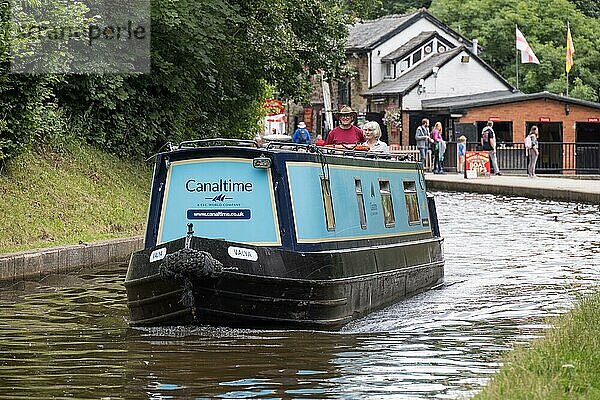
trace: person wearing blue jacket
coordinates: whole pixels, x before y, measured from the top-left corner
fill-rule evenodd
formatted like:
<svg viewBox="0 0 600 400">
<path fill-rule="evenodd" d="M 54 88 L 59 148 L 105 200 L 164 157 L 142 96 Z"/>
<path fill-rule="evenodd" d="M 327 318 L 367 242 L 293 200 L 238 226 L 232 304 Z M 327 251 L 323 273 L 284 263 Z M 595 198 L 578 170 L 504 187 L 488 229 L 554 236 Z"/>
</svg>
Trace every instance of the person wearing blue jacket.
<svg viewBox="0 0 600 400">
<path fill-rule="evenodd" d="M 300 122 L 298 125 L 298 130 L 297 128 L 293 135 L 292 139 L 295 143 L 302 144 L 309 144 L 311 139 L 309 132 L 306 128 L 306 124 L 304 122 Z"/>
</svg>

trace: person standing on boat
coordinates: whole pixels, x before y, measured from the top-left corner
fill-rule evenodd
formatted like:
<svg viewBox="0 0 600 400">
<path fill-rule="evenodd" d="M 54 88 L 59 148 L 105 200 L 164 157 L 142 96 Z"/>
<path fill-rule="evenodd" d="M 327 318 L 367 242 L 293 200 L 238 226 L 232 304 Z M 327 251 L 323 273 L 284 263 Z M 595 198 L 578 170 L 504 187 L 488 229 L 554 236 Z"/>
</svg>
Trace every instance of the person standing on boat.
<svg viewBox="0 0 600 400">
<path fill-rule="evenodd" d="M 302 144 L 309 144 L 311 139 L 309 132 L 306 128 L 306 125 L 303 121 L 298 124 L 298 128 L 294 133 L 292 137 L 292 138 L 295 143 Z"/>
<path fill-rule="evenodd" d="M 384 142 L 380 140 L 381 136 L 381 129 L 379 124 L 375 121 L 370 121 L 364 124 L 363 129 L 367 140 L 362 144 L 369 147 L 369 152 L 375 152 L 380 153 L 389 154 L 389 149 L 388 145 Z"/>
<path fill-rule="evenodd" d="M 502 175 L 499 168 L 497 160 L 496 151 L 496 140 L 495 133 L 493 129 L 493 121 L 488 121 L 486 127 L 483 128 L 482 133 L 481 139 L 481 143 L 483 150 L 488 152 L 494 171 L 495 175 Z"/>
<path fill-rule="evenodd" d="M 425 118 L 422 121 L 422 125 L 417 128 L 415 135 L 416 144 L 419 151 L 422 165 L 425 165 L 426 158 L 427 152 L 429 148 L 430 143 L 434 143 L 434 142 L 430 135 L 429 126 L 429 119 Z"/>
<path fill-rule="evenodd" d="M 325 140 L 325 145 L 350 144 L 357 144 L 365 142 L 366 138 L 362 130 L 354 125 L 353 124 L 356 118 L 357 113 L 352 110 L 350 106 L 344 105 L 337 114 L 337 117 L 339 121 L 339 126 L 330 131 Z"/>
</svg>

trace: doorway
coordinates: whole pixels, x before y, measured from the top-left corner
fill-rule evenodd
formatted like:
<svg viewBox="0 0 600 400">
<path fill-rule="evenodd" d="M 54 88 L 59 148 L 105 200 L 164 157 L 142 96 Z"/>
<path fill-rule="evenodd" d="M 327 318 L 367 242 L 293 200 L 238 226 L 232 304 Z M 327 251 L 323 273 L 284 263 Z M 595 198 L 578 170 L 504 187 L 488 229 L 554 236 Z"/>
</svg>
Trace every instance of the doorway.
<svg viewBox="0 0 600 400">
<path fill-rule="evenodd" d="M 580 122 L 576 122 L 576 141 L 575 145 L 576 163 L 576 174 L 596 174 L 600 173 L 600 123 Z"/>
<path fill-rule="evenodd" d="M 526 131 L 523 137 L 530 131 L 531 126 L 537 126 L 539 134 L 538 138 L 539 142 L 539 148 L 540 154 L 538 160 L 536 171 L 540 173 L 558 174 L 562 173 L 563 165 L 563 145 L 562 141 L 563 135 L 563 129 L 562 122 L 526 122 Z"/>
</svg>

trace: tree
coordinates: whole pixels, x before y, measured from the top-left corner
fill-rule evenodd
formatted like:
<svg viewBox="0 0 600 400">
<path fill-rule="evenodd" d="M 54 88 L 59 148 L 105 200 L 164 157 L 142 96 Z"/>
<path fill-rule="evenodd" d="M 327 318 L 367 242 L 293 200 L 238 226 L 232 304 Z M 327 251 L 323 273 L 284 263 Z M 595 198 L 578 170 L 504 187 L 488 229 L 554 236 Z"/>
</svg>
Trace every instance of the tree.
<svg viewBox="0 0 600 400">
<path fill-rule="evenodd" d="M 597 89 L 600 85 L 600 34 L 596 28 L 597 21 L 582 14 L 568 0 L 433 0 L 430 12 L 467 37 L 477 38 L 485 50 L 479 55 L 503 76 L 516 86 L 515 67 L 516 48 L 515 43 L 515 24 L 521 30 L 542 64 L 519 64 L 519 89 L 525 92 L 536 92 L 546 90 L 560 94 L 566 92 L 565 57 L 567 22 L 570 23 L 575 49 L 575 65 L 569 75 L 570 86 L 576 83 L 578 89 L 569 93 L 572 96 L 582 96 L 589 100 L 598 101 Z"/>
</svg>

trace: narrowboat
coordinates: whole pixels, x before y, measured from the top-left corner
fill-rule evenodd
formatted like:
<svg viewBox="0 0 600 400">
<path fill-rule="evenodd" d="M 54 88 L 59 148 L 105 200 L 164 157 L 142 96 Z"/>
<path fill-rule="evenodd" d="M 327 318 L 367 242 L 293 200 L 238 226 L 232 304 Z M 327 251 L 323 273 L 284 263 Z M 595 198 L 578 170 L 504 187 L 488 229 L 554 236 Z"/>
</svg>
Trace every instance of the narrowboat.
<svg viewBox="0 0 600 400">
<path fill-rule="evenodd" d="M 125 281 L 131 326 L 182 325 L 186 324 L 336 330 L 353 319 L 443 283 L 444 271 L 443 240 L 439 231 L 434 198 L 427 194 L 421 163 L 393 156 L 288 143 L 271 143 L 261 146 L 254 141 L 226 139 L 206 139 L 184 142 L 156 156 L 144 244 L 144 249 L 132 254 Z"/>
</svg>

